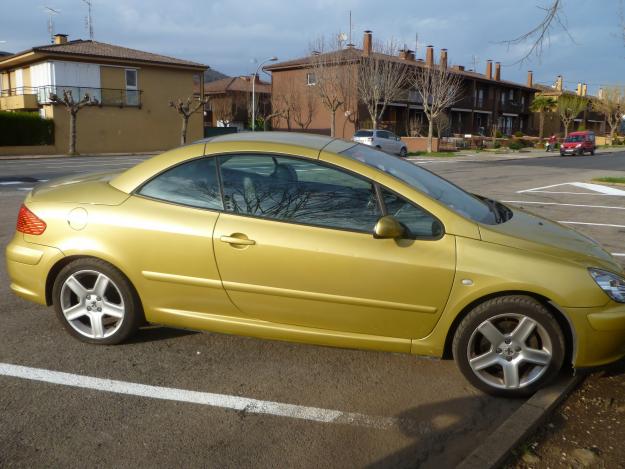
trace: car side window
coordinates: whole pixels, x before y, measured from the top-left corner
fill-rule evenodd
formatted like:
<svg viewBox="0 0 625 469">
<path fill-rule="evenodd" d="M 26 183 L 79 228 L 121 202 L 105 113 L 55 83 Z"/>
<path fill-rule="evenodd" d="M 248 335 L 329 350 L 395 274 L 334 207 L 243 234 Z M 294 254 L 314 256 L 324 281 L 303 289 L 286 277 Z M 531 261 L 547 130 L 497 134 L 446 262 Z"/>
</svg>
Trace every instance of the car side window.
<svg viewBox="0 0 625 469">
<path fill-rule="evenodd" d="M 160 174 L 141 187 L 138 194 L 155 199 L 197 208 L 216 209 L 223 209 L 219 185 L 217 178 L 215 158 L 199 158 L 174 167 Z"/>
<path fill-rule="evenodd" d="M 394 217 L 407 228 L 410 237 L 417 238 L 439 238 L 443 233 L 443 227 L 440 222 L 426 211 L 410 202 L 404 198 L 386 189 L 382 189 L 382 197 L 386 208 L 387 214 Z"/>
<path fill-rule="evenodd" d="M 341 170 L 314 162 L 294 158 L 265 155 L 220 156 L 219 164 L 223 187 L 225 210 L 233 213 L 266 218 L 289 222 L 371 233 L 381 214 L 376 194 L 371 182 Z"/>
</svg>

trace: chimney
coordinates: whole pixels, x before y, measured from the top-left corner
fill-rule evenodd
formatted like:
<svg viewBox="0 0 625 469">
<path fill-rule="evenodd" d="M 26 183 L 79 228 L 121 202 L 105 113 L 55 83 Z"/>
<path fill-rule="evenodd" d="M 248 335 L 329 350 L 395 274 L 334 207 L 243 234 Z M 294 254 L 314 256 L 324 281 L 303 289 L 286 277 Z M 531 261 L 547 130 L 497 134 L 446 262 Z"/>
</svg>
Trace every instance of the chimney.
<svg viewBox="0 0 625 469">
<path fill-rule="evenodd" d="M 434 62 L 434 54 L 433 47 L 432 45 L 428 45 L 426 49 L 426 65 L 428 66 L 432 66 Z"/>
<path fill-rule="evenodd" d="M 415 51 L 411 50 L 408 50 L 408 60 L 415 61 Z"/>
<path fill-rule="evenodd" d="M 447 68 L 447 64 L 448 54 L 447 49 L 443 48 L 440 52 L 440 64 L 441 68 L 445 69 Z"/>
<path fill-rule="evenodd" d="M 458 65 L 454 68 L 457 68 L 458 71 L 465 71 L 465 66 L 463 65 Z"/>
<path fill-rule="evenodd" d="M 365 32 L 364 30 L 363 45 L 363 56 L 367 57 L 371 54 L 372 50 L 372 31 L 368 30 L 366 30 Z"/>
<path fill-rule="evenodd" d="M 576 93 L 578 96 L 582 96 L 582 83 L 580 82 L 578 82 L 576 89 Z"/>
<path fill-rule="evenodd" d="M 496 81 L 500 81 L 501 79 L 501 64 L 500 62 L 496 62 L 495 65 L 495 69 L 494 80 Z"/>
<path fill-rule="evenodd" d="M 597 98 L 602 99 L 603 99 L 603 92 L 604 94 L 603 88 L 599 88 L 597 95 Z"/>
<path fill-rule="evenodd" d="M 491 80 L 492 78 L 492 60 L 488 59 L 490 60 L 487 60 L 486 71 L 486 75 L 487 79 Z"/>
<path fill-rule="evenodd" d="M 563 89 L 563 79 L 562 75 L 558 75 L 556 80 L 555 89 L 559 91 L 562 91 Z"/>
<path fill-rule="evenodd" d="M 588 84 L 584 83 L 582 85 L 582 96 L 585 97 L 587 96 L 587 85 Z"/>
<path fill-rule="evenodd" d="M 527 87 L 532 88 L 533 86 L 533 73 L 531 70 L 527 72 Z"/>
<path fill-rule="evenodd" d="M 403 60 L 407 60 L 409 51 L 405 50 L 407 49 L 403 49 L 399 51 L 399 58 Z"/>
<path fill-rule="evenodd" d="M 54 44 L 66 44 L 68 41 L 68 36 L 65 34 L 55 34 L 54 37 Z"/>
</svg>

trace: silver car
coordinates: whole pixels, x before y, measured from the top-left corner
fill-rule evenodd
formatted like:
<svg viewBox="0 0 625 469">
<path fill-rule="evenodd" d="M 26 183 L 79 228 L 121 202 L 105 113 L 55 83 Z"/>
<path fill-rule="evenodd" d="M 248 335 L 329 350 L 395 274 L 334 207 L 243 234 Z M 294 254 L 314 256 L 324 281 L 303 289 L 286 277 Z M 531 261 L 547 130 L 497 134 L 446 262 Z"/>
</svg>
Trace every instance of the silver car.
<svg viewBox="0 0 625 469">
<path fill-rule="evenodd" d="M 382 130 L 373 130 L 361 129 L 355 133 L 352 139 L 353 141 L 374 147 L 391 154 L 396 154 L 402 157 L 407 157 L 407 148 L 405 143 L 397 136 L 390 131 Z"/>
</svg>

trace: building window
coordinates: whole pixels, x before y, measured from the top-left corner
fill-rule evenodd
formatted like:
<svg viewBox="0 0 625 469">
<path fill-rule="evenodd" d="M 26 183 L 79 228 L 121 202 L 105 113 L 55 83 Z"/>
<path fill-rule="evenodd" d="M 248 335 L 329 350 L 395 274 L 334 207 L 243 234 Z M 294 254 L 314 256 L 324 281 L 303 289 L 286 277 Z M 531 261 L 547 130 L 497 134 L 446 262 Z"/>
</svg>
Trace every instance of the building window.
<svg viewBox="0 0 625 469">
<path fill-rule="evenodd" d="M 316 77 L 314 73 L 307 73 L 307 85 L 315 85 L 316 83 Z"/>
<path fill-rule="evenodd" d="M 139 101 L 138 78 L 136 69 L 125 69 L 126 95 L 125 104 L 129 106 L 139 106 Z"/>
</svg>

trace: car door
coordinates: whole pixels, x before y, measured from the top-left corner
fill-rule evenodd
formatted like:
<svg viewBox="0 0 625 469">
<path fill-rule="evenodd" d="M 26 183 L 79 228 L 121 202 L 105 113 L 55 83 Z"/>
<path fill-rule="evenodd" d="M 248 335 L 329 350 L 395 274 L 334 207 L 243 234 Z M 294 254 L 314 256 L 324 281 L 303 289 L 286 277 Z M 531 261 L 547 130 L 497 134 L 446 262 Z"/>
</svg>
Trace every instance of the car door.
<svg viewBox="0 0 625 469">
<path fill-rule="evenodd" d="M 214 235 L 215 254 L 224 287 L 235 304 L 245 315 L 275 323 L 388 337 L 407 338 L 423 337 L 432 329 L 447 300 L 455 269 L 455 242 L 453 237 L 433 230 L 436 219 L 414 206 L 414 212 L 420 214 L 425 230 L 407 240 L 375 239 L 372 234 L 373 227 L 383 212 L 373 182 L 334 166 L 309 159 L 265 155 L 221 157 L 219 161 L 225 212 L 218 218 Z"/>
<path fill-rule="evenodd" d="M 393 147 L 392 142 L 389 138 L 389 133 L 386 131 L 378 131 L 380 138 L 381 145 L 382 150 L 386 152 L 391 153 L 393 152 Z"/>
<path fill-rule="evenodd" d="M 399 154 L 401 149 L 401 142 L 397 136 L 393 133 L 388 131 L 388 135 L 389 141 L 392 147 L 391 153 L 395 154 Z"/>
<path fill-rule="evenodd" d="M 116 247 L 129 259 L 126 264 L 138 270 L 132 274 L 137 281 L 137 290 L 142 292 L 142 300 L 148 321 L 167 323 L 172 316 L 183 315 L 190 317 L 195 314 L 237 315 L 238 312 L 223 289 L 213 251 L 213 231 L 223 205 L 217 178 L 215 158 L 199 157 L 175 166 L 159 174 L 139 188 L 124 204 L 124 211 L 117 222 L 124 226 L 124 236 L 119 236 Z"/>
</svg>

